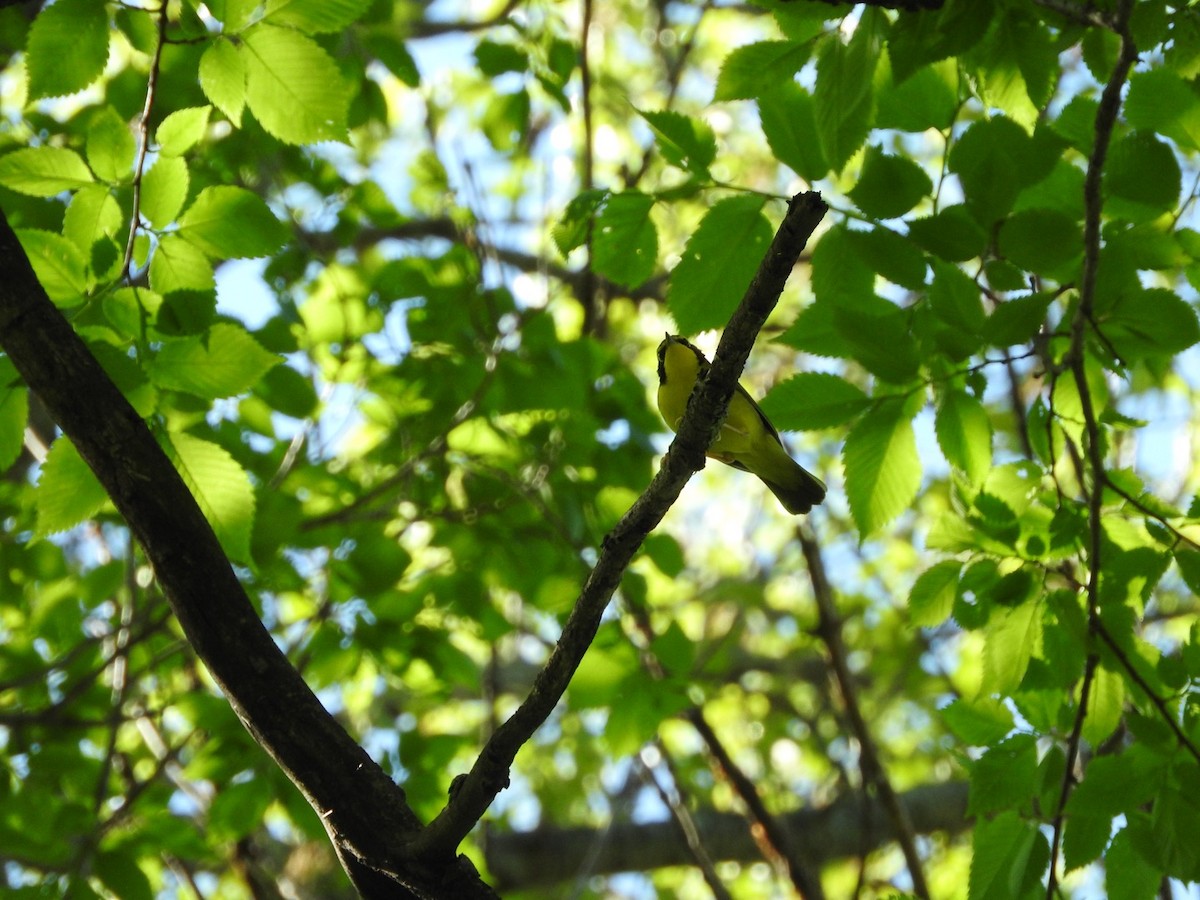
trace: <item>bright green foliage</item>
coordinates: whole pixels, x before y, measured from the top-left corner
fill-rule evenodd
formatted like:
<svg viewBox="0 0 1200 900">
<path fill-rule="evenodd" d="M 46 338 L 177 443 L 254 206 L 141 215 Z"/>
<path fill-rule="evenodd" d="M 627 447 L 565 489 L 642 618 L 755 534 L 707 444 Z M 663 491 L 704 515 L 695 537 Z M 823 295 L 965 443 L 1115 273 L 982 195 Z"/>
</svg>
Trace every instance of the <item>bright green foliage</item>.
<svg viewBox="0 0 1200 900">
<path fill-rule="evenodd" d="M 654 131 L 660 152 L 665 160 L 671 164 L 700 176 L 708 176 L 708 169 L 716 157 L 717 147 L 711 128 L 704 123 L 677 113 L 661 111 L 644 111 L 640 113 Z"/>
<path fill-rule="evenodd" d="M 814 871 L 828 897 L 889 898 L 927 883 L 931 897 L 1150 899 L 1167 879 L 1178 897 L 1200 882 L 1200 474 L 1194 458 L 1200 334 L 1200 7 L 1166 0 L 838 5 L 816 0 L 757 0 L 754 4 L 595 2 L 586 36 L 579 3 L 399 3 L 392 0 L 182 0 L 167 5 L 59 0 L 0 7 L 0 204 L 43 286 L 192 489 L 272 635 L 331 711 L 402 786 L 417 816 L 432 820 L 487 739 L 529 693 L 609 532 L 651 481 L 669 436 L 654 407 L 655 349 L 664 331 L 685 333 L 710 352 L 766 253 L 790 195 L 812 188 L 830 205 L 757 343 L 741 380 L 829 496 L 798 524 L 752 476 L 713 463 L 695 477 L 635 558 L 561 704 L 517 756 L 509 786 L 462 848 L 506 897 L 710 895 L 698 858 L 682 856 L 665 797 L 696 819 L 716 876 L 733 897 L 790 896 L 794 887 L 753 842 L 711 837 L 712 813 L 745 834 L 744 803 L 709 761 L 723 747 L 775 816 L 846 804 L 822 823 Z M 253 895 L 263 883 L 303 896 L 350 897 L 320 818 L 251 737 L 195 656 L 143 556 L 93 475 L 3 353 L 0 357 L 0 880 L 14 895 L 132 897 Z M 920 879 L 897 846 L 886 805 L 864 806 L 869 741 L 896 792 L 952 790 L 953 801 L 912 805 Z M 830 619 L 816 613 L 812 534 L 836 610 L 851 683 L 832 682 Z M 646 867 L 615 882 L 611 837 L 630 828 Z M 534 826 L 547 853 L 504 844 Z M 860 735 L 844 704 L 852 694 L 867 725 Z M 591 831 L 578 857 L 565 829 Z M 705 746 L 698 712 L 722 746 Z"/>
<path fill-rule="evenodd" d="M 241 53 L 246 69 L 246 104 L 267 132 L 283 141 L 295 144 L 344 139 L 348 94 L 335 63 L 315 41 L 294 31 L 263 24 L 255 27 L 245 35 Z"/>
<path fill-rule="evenodd" d="M 94 515 L 107 502 L 105 492 L 68 438 L 60 437 L 52 446 L 41 471 L 36 496 L 38 534 L 47 535 L 66 530 Z"/>
<path fill-rule="evenodd" d="M 835 375 L 827 373 L 801 373 L 778 385 L 763 399 L 762 408 L 778 428 L 793 431 L 829 428 L 849 422 L 870 406 L 870 400 L 858 387 Z"/>
<path fill-rule="evenodd" d="M 165 449 L 204 512 L 231 560 L 244 563 L 250 561 L 249 542 L 255 507 L 253 488 L 245 472 L 232 456 L 218 445 L 183 432 L 166 434 Z"/>
<path fill-rule="evenodd" d="M 846 436 L 844 454 L 847 483 L 847 499 L 858 530 L 865 535 L 874 532 L 890 521 L 912 502 L 920 483 L 920 467 L 909 405 L 896 398 L 887 398 L 859 420 Z"/>
<path fill-rule="evenodd" d="M 266 255 L 278 249 L 285 239 L 286 233 L 260 198 L 245 190 L 234 187 L 224 186 L 204 188 L 180 219 L 180 235 L 213 258 L 246 258 Z"/>
<path fill-rule="evenodd" d="M 28 54 L 27 72 L 30 98 L 61 96 L 79 91 L 91 84 L 102 72 L 109 53 L 109 30 L 107 5 L 84 0 L 61 0 L 41 10 L 30 29 L 26 49 Z"/>
<path fill-rule="evenodd" d="M 167 342 L 158 353 L 149 369 L 149 377 L 161 388 L 185 391 L 210 400 L 237 395 L 254 386 L 265 373 L 279 362 L 278 357 L 262 348 L 246 331 L 236 325 L 221 323 L 215 325 L 202 336 L 192 336 Z"/>
<path fill-rule="evenodd" d="M 712 207 L 689 239 L 678 264 L 672 272 L 667 304 L 681 333 L 689 334 L 714 327 L 727 320 L 744 294 L 757 267 L 753 260 L 760 260 L 771 240 L 771 227 L 761 213 L 762 199 L 751 195 L 723 199 Z"/>
<path fill-rule="evenodd" d="M 0 184 L 12 190 L 38 197 L 50 197 L 61 192 L 76 189 L 94 180 L 83 158 L 72 150 L 50 147 L 37 147 L 16 150 L 0 158 Z"/>
<path fill-rule="evenodd" d="M 633 287 L 639 285 L 651 275 L 657 263 L 658 249 L 657 232 L 650 215 L 654 202 L 652 197 L 636 192 L 628 192 L 607 197 L 595 218 L 595 229 L 597 238 L 596 269 L 622 286 Z"/>
<path fill-rule="evenodd" d="M 805 43 L 790 41 L 763 41 L 738 48 L 726 57 L 717 80 L 714 98 L 715 101 L 749 99 L 761 96 L 778 84 L 789 82 L 793 76 L 807 61 L 811 51 Z"/>
</svg>

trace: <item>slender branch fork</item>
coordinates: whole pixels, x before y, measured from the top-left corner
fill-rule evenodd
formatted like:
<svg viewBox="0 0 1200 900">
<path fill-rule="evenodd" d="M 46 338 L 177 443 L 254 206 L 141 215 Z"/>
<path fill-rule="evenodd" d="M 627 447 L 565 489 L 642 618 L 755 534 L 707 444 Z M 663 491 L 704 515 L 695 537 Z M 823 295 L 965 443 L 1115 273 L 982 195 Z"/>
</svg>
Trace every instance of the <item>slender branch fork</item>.
<svg viewBox="0 0 1200 900">
<path fill-rule="evenodd" d="M 517 752 L 552 712 L 596 633 L 603 612 L 646 535 L 659 523 L 690 477 L 704 465 L 704 452 L 722 425 L 727 407 L 756 336 L 776 303 L 801 252 L 828 209 L 818 192 L 810 192 L 793 197 L 778 231 L 742 301 L 724 331 L 708 376 L 700 380 L 690 399 L 685 416 L 655 478 L 604 541 L 598 561 L 588 577 L 559 640 L 524 702 L 492 735 L 469 772 L 459 780 L 447 806 L 416 836 L 408 850 L 410 855 L 428 863 L 451 855 L 500 791 L 508 784 L 509 770 Z"/>
<path fill-rule="evenodd" d="M 1071 327 L 1071 341 L 1067 362 L 1077 386 L 1084 420 L 1086 440 L 1086 459 L 1079 462 L 1081 469 L 1079 481 L 1088 501 L 1089 532 L 1087 598 L 1089 633 L 1094 639 L 1100 635 L 1099 594 L 1102 560 L 1102 517 L 1103 487 L 1106 479 L 1104 455 L 1099 422 L 1086 376 L 1085 343 L 1089 325 L 1092 321 L 1099 260 L 1102 204 L 1101 181 L 1105 161 L 1120 107 L 1122 88 L 1137 57 L 1137 51 L 1128 29 L 1133 0 L 1121 0 L 1113 25 L 1120 38 L 1120 52 L 1101 97 L 1095 121 L 1095 139 L 1084 182 L 1084 255 L 1079 301 Z M 1068 743 L 1066 765 L 1054 821 L 1046 897 L 1051 900 L 1058 891 L 1057 864 L 1065 822 L 1064 811 L 1074 783 L 1082 732 L 1095 671 L 1099 661 L 1095 646 L 1089 649 L 1076 717 Z"/>
</svg>

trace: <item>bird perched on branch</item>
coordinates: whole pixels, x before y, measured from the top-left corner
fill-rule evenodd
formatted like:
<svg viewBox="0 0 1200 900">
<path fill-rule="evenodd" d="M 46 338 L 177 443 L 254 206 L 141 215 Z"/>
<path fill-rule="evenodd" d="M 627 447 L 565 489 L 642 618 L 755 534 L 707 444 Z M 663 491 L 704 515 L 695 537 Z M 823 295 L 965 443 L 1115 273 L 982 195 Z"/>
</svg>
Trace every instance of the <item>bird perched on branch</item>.
<svg viewBox="0 0 1200 900">
<path fill-rule="evenodd" d="M 793 460 L 783 445 L 779 433 L 745 389 L 739 383 L 730 401 L 727 417 L 716 439 L 707 451 L 707 456 L 755 475 L 769 488 L 788 512 L 794 515 L 807 513 L 825 498 L 826 485 Z M 709 370 L 710 364 L 701 351 L 682 337 L 668 334 L 657 350 L 659 384 L 657 398 L 660 411 L 669 427 L 676 431 L 698 378 Z"/>
</svg>

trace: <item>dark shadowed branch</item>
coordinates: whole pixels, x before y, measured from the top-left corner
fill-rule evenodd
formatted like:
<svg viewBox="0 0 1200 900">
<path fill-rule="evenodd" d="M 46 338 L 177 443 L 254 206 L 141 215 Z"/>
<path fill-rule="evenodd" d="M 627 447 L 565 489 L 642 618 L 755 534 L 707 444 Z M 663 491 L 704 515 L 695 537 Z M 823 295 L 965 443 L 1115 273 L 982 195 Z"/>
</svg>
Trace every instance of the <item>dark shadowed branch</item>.
<svg viewBox="0 0 1200 900">
<path fill-rule="evenodd" d="M 623 822 L 606 825 L 602 836 L 595 829 L 543 826 L 531 832 L 492 833 L 486 849 L 487 867 L 501 890 L 548 885 L 574 878 L 584 857 L 591 856 L 591 871 L 596 875 L 694 864 L 691 854 L 672 822 L 648 823 Z M 896 839 L 895 831 L 878 798 L 857 792 L 845 795 L 824 808 L 799 810 L 778 816 L 782 824 L 789 832 L 821 835 L 812 850 L 815 865 L 859 856 L 862 852 L 880 848 Z M 967 810 L 968 785 L 963 781 L 917 787 L 898 796 L 917 834 L 958 834 L 971 825 Z M 699 838 L 717 861 L 755 862 L 762 857 L 740 814 L 707 811 L 693 813 Z"/>
<path fill-rule="evenodd" d="M 401 790 L 333 718 L 281 652 L 255 612 L 206 518 L 144 420 L 138 415 L 44 291 L 5 216 L 0 214 L 0 343 L 31 391 L 35 392 L 95 474 L 141 544 L 188 640 L 226 695 L 244 725 L 293 781 L 320 816 L 357 889 L 366 897 L 438 896 L 452 886 L 463 897 L 490 894 L 468 862 L 437 871 L 406 865 L 397 878 L 380 872 L 402 866 L 402 840 L 422 827 Z"/>
</svg>

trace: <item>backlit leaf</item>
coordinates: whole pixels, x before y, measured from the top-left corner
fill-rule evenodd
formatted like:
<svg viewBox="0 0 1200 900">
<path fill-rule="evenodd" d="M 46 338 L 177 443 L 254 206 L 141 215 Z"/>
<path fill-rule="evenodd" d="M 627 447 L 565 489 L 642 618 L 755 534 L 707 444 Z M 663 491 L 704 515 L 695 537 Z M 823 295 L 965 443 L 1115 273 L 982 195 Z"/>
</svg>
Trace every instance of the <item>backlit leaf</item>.
<svg viewBox="0 0 1200 900">
<path fill-rule="evenodd" d="M 753 195 L 740 195 L 721 200 L 708 211 L 697 229 L 688 240 L 681 259 L 671 274 L 668 296 L 668 307 L 681 332 L 691 334 L 724 324 L 740 302 L 771 241 L 773 230 L 761 212 L 763 198 Z"/>
<path fill-rule="evenodd" d="M 858 421 L 847 436 L 843 451 L 847 499 L 856 525 L 861 535 L 865 537 L 876 531 L 910 506 L 920 484 L 921 470 L 912 423 L 912 417 L 903 401 L 888 398 Z"/>
<path fill-rule="evenodd" d="M 254 495 L 250 481 L 244 469 L 220 446 L 186 433 L 172 432 L 164 437 L 164 448 L 214 530 L 226 553 L 235 561 L 249 561 L 249 541 L 255 508 Z"/>
</svg>

